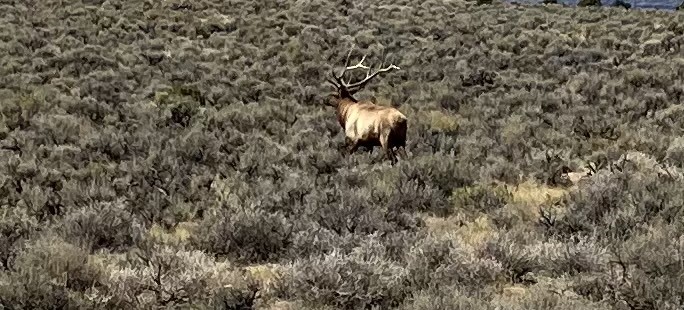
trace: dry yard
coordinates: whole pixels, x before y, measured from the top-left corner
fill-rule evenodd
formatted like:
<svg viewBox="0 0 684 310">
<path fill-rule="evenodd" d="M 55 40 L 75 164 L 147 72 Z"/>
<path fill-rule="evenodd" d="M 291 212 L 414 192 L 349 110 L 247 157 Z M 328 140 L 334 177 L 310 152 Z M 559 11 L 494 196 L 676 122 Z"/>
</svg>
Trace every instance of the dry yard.
<svg viewBox="0 0 684 310">
<path fill-rule="evenodd" d="M 681 309 L 684 303 L 684 167 L 684 14 L 676 12 L 549 6 L 481 5 L 464 1 L 380 0 L 374 1 L 76 0 L 6 1 L 0 1 L 0 230 L 0 309 L 428 309 Z M 322 104 L 331 88 L 324 80 L 331 67 L 340 67 L 352 42 L 357 48 L 354 58 L 368 53 L 367 63 L 379 65 L 384 56 L 402 69 L 384 75 L 359 94 L 396 107 L 409 117 L 408 159 L 392 167 L 375 151 L 343 156 L 344 137 L 332 109 Z M 591 163 L 591 175 L 569 184 L 559 172 L 565 166 L 583 176 Z"/>
</svg>

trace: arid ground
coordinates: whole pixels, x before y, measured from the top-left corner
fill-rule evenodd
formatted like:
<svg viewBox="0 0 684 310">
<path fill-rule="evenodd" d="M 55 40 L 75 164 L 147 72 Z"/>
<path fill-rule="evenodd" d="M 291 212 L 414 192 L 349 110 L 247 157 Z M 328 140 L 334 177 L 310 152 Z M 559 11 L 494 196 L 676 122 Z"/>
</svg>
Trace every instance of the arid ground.
<svg viewBox="0 0 684 310">
<path fill-rule="evenodd" d="M 122 0 L 0 0 L 0 225 L 0 309 L 568 309 L 680 309 L 684 304 L 684 61 L 684 13 L 552 5 L 520 6 L 498 3 L 484 5 L 456 0 L 378 0 L 374 1 Z M 380 76 L 358 95 L 400 109 L 408 118 L 408 158 L 392 167 L 379 150 L 344 155 L 344 134 L 331 107 L 323 104 L 332 87 L 324 81 L 332 68 L 339 69 L 353 44 L 355 61 L 367 53 L 366 64 L 393 63 L 402 69 Z"/>
</svg>

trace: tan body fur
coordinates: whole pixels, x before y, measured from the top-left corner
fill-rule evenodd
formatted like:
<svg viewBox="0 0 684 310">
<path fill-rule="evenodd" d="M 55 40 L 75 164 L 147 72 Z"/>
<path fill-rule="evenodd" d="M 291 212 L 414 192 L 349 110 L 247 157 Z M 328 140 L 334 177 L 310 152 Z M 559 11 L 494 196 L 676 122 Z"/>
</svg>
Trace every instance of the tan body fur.
<svg viewBox="0 0 684 310">
<path fill-rule="evenodd" d="M 344 131 L 350 154 L 354 152 L 360 146 L 374 147 L 375 146 L 381 146 L 390 160 L 396 161 L 396 157 L 393 149 L 401 147 L 405 156 L 405 146 L 407 126 L 407 120 L 406 116 L 396 109 L 391 107 L 380 106 L 367 101 L 354 102 L 352 99 L 342 98 L 344 99 L 337 99 L 336 108 L 338 121 Z"/>
</svg>

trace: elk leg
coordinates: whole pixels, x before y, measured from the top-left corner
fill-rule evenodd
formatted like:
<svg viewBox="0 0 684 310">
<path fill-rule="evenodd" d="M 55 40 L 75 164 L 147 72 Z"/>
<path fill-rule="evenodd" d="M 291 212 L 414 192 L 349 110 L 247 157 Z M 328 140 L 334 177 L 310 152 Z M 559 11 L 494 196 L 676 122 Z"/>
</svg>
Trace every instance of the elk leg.
<svg viewBox="0 0 684 310">
<path fill-rule="evenodd" d="M 388 148 L 388 152 L 390 159 L 392 165 L 396 164 L 398 162 L 397 157 L 392 148 Z"/>
<path fill-rule="evenodd" d="M 390 147 L 388 142 L 389 135 L 382 135 L 380 138 L 380 143 L 385 155 L 392 163 L 393 165 L 396 160 L 391 147 Z"/>
<path fill-rule="evenodd" d="M 346 137 L 345 138 L 345 151 L 347 151 L 343 153 L 343 155 L 352 154 L 358 147 L 358 142 L 351 139 L 352 138 Z"/>
<path fill-rule="evenodd" d="M 350 155 L 354 153 L 358 148 L 359 146 L 359 142 L 357 141 L 352 141 L 350 147 L 349 146 L 348 152 Z"/>
</svg>

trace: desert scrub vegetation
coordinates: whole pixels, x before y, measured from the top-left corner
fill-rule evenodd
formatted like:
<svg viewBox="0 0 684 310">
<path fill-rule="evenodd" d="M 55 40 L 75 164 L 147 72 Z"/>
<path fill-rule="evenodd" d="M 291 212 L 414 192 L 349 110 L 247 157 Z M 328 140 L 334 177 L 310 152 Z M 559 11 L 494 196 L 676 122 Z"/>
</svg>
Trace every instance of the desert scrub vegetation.
<svg viewBox="0 0 684 310">
<path fill-rule="evenodd" d="M 674 12 L 629 10 L 614 7 L 514 6 L 498 2 L 389 0 L 371 1 L 120 1 L 0 1 L 0 287 L 0 309 L 158 309 L 162 308 L 277 309 L 681 309 L 684 298 L 683 239 L 684 110 L 681 104 L 684 93 L 684 15 Z M 371 62 L 393 63 L 402 68 L 377 79 L 358 95 L 397 108 L 408 116 L 408 158 L 391 167 L 379 151 L 343 155 L 344 134 L 324 99 L 330 89 L 324 78 L 331 68 L 341 65 L 351 44 Z M 567 178 L 571 172 L 585 175 L 580 180 Z"/>
</svg>

